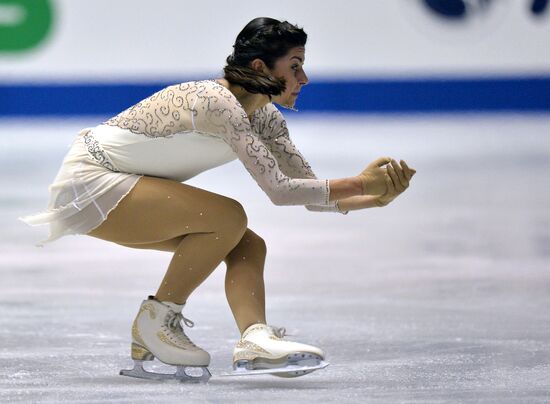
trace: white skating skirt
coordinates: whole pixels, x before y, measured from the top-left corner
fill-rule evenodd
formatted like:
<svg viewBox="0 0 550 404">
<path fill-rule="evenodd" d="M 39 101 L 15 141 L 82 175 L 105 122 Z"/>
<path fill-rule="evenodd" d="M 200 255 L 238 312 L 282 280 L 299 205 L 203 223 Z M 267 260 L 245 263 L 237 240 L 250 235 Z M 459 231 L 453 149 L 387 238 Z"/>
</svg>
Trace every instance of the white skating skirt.
<svg viewBox="0 0 550 404">
<path fill-rule="evenodd" d="M 85 234 L 96 228 L 105 220 L 107 216 L 130 191 L 142 175 L 122 172 L 118 172 L 116 167 L 109 161 L 105 161 L 106 154 L 102 151 L 100 146 L 89 137 L 83 136 L 88 131 L 84 130 L 76 137 L 67 153 L 53 182 L 49 187 L 50 200 L 46 210 L 20 218 L 18 219 L 32 226 L 49 224 L 50 234 L 48 238 L 34 245 L 40 247 L 65 235 L 74 234 Z"/>
</svg>

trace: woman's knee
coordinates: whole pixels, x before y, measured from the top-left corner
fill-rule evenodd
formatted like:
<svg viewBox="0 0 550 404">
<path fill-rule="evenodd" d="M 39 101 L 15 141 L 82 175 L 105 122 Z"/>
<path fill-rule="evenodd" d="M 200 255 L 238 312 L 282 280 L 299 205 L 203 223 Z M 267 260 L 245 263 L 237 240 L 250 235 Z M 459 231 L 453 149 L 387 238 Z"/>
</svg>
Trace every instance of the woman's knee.
<svg viewBox="0 0 550 404">
<path fill-rule="evenodd" d="M 247 244 L 256 251 L 257 254 L 265 257 L 267 253 L 267 248 L 265 240 L 261 237 L 249 229 L 248 229 L 244 236 L 245 242 Z"/>
<path fill-rule="evenodd" d="M 220 215 L 220 232 L 232 234 L 236 239 L 236 243 L 242 238 L 247 229 L 248 223 L 248 217 L 242 204 L 235 200 L 230 198 L 226 198 L 223 208 L 223 210 Z"/>
<path fill-rule="evenodd" d="M 239 242 L 231 252 L 226 256 L 224 262 L 229 263 L 233 259 L 241 260 L 242 254 L 251 255 L 261 259 L 265 259 L 267 252 L 267 247 L 264 239 L 255 233 L 251 230 L 247 228 L 247 229 Z"/>
</svg>

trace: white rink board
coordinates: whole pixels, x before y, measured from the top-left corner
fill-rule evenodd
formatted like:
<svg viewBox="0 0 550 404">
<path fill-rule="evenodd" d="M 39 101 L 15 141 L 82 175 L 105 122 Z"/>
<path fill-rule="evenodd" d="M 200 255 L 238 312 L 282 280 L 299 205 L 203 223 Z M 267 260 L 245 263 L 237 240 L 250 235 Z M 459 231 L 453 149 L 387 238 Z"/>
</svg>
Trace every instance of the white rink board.
<svg viewBox="0 0 550 404">
<path fill-rule="evenodd" d="M 237 34 L 250 19 L 260 16 L 268 16 L 298 24 L 308 33 L 306 70 L 312 75 L 347 78 L 369 76 L 383 77 L 404 76 L 546 74 L 550 72 L 550 53 L 542 46 L 550 37 L 550 12 L 537 18 L 528 13 L 529 0 L 500 0 L 492 2 L 489 11 L 475 12 L 462 24 L 450 23 L 430 13 L 417 0 L 346 0 L 335 6 L 334 1 L 294 0 L 242 2 L 230 3 L 220 0 L 201 2 L 166 0 L 151 2 L 128 0 L 51 0 L 54 7 L 54 24 L 52 33 L 40 46 L 31 51 L 18 54 L 0 54 L 0 82 L 33 80 L 42 81 L 101 81 L 169 79 L 199 74 L 203 76 L 220 72 Z"/>
</svg>

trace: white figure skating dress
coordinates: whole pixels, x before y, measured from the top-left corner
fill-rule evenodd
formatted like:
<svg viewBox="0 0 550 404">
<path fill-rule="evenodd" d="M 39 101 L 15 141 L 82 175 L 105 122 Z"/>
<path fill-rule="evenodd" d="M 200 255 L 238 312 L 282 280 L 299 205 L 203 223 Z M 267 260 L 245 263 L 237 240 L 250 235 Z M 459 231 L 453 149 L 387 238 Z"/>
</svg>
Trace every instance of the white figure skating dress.
<svg viewBox="0 0 550 404">
<path fill-rule="evenodd" d="M 100 225 L 111 211 L 143 175 L 167 178 L 183 182 L 204 171 L 238 159 L 275 205 L 304 205 L 310 211 L 339 212 L 336 201 L 329 202 L 329 179 L 317 179 L 310 166 L 291 141 L 285 119 L 279 110 L 271 103 L 255 111 L 250 119 L 232 92 L 214 79 L 187 82 L 166 87 L 96 127 L 83 130 L 74 139 L 50 188 L 50 200 L 47 210 L 18 219 L 30 225 L 50 224 L 50 237 L 36 245 L 40 246 L 69 234 L 85 234 Z"/>
</svg>

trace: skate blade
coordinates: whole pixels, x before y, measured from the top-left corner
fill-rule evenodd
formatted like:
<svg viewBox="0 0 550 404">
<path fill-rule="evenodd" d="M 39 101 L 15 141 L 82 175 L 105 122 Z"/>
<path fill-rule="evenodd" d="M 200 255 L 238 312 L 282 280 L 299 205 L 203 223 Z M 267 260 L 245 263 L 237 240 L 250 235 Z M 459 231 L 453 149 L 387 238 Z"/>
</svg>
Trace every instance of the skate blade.
<svg viewBox="0 0 550 404">
<path fill-rule="evenodd" d="M 211 375 L 207 367 L 191 366 L 176 366 L 176 373 L 158 373 L 146 371 L 143 367 L 143 361 L 138 360 L 134 360 L 134 367 L 131 369 L 124 369 L 119 372 L 120 375 L 151 380 L 177 380 L 183 382 L 191 382 L 206 383 L 210 379 Z M 201 369 L 202 373 L 200 376 L 189 375 L 186 371 L 187 368 L 196 369 Z"/>
<path fill-rule="evenodd" d="M 224 376 L 240 376 L 253 375 L 270 374 L 274 376 L 285 377 L 294 377 L 303 376 L 316 370 L 323 369 L 327 367 L 329 363 L 324 361 L 320 356 L 306 352 L 295 352 L 285 357 L 274 359 L 257 358 L 253 360 L 242 360 L 236 363 L 233 367 L 233 372 Z"/>
<path fill-rule="evenodd" d="M 236 369 L 230 373 L 220 374 L 220 376 L 240 376 L 255 375 L 270 374 L 275 376 L 284 377 L 297 377 L 305 375 L 314 371 L 322 369 L 327 367 L 329 363 L 324 361 L 320 361 L 317 365 L 288 365 L 284 367 L 277 368 L 259 369 L 248 369 L 244 367 L 240 367 Z"/>
</svg>

